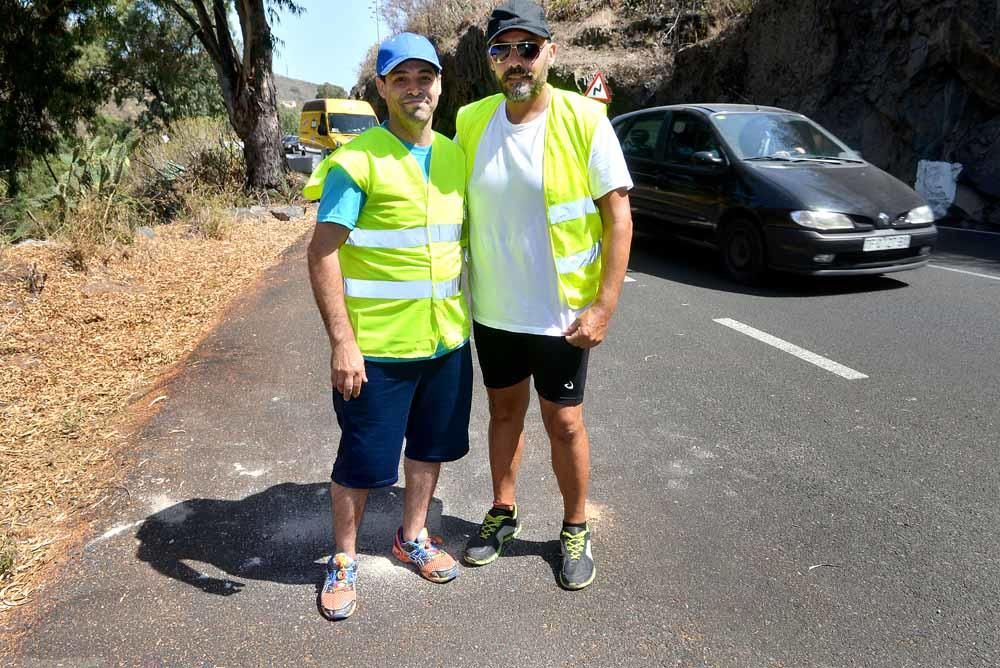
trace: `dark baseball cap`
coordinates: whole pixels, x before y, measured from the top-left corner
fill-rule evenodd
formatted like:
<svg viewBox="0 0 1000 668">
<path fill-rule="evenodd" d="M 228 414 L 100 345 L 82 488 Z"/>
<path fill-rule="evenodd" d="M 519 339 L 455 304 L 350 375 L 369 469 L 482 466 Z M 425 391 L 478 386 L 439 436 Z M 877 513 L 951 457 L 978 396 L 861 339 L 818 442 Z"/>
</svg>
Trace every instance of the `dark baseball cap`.
<svg viewBox="0 0 1000 668">
<path fill-rule="evenodd" d="M 551 39 L 551 32 L 545 17 L 544 9 L 539 5 L 531 0 L 508 0 L 494 9 L 489 18 L 487 26 L 487 43 L 491 42 L 502 32 L 513 29 L 517 29 L 525 31 L 546 39 Z"/>
<path fill-rule="evenodd" d="M 399 64 L 410 59 L 418 59 L 430 63 L 439 73 L 442 69 L 435 49 L 431 43 L 426 37 L 412 33 L 404 32 L 389 38 L 381 43 L 377 56 L 376 71 L 379 76 L 383 77 L 390 73 Z"/>
</svg>

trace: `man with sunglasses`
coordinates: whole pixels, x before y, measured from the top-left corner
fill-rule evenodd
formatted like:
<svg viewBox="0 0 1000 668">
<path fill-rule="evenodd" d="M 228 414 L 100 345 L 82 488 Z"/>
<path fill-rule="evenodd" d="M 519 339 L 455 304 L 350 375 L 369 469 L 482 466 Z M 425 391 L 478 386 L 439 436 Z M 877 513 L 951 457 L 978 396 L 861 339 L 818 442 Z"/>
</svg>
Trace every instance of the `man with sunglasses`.
<svg viewBox="0 0 1000 668">
<path fill-rule="evenodd" d="M 477 534 L 470 539 L 463 558 L 471 565 L 490 564 L 521 529 L 515 497 L 516 478 L 524 445 L 523 427 L 530 396 L 529 378 L 533 377 L 543 421 L 550 441 L 552 464 L 563 500 L 561 586 L 574 591 L 592 584 L 596 573 L 585 509 L 589 476 L 589 445 L 582 408 L 589 350 L 602 342 L 618 300 L 628 261 L 632 225 L 627 191 L 633 186 L 618 142 L 601 103 L 547 85 L 547 76 L 557 50 L 541 7 L 530 0 L 511 0 L 493 10 L 487 25 L 488 56 L 502 93 L 465 106 L 458 112 L 456 139 L 466 153 L 469 182 L 467 198 L 470 224 L 470 280 L 476 346 L 490 403 L 489 448 L 494 500 Z"/>
<path fill-rule="evenodd" d="M 341 435 L 330 486 L 335 546 L 318 602 L 321 613 L 330 620 L 346 619 L 356 610 L 356 539 L 369 489 L 394 485 L 405 436 L 403 515 L 393 541 L 393 555 L 431 582 L 446 583 L 458 575 L 458 565 L 428 533 L 425 523 L 442 462 L 454 461 L 468 453 L 472 379 L 468 309 L 461 288 L 464 235 L 465 158 L 459 146 L 431 129 L 441 90 L 441 66 L 434 48 L 425 37 L 404 32 L 381 43 L 376 59 L 376 86 L 388 109 L 388 123 L 368 130 L 327 157 L 315 170 L 303 191 L 307 199 L 319 199 L 318 220 L 308 251 L 311 285 L 330 340 L 333 403 Z"/>
</svg>

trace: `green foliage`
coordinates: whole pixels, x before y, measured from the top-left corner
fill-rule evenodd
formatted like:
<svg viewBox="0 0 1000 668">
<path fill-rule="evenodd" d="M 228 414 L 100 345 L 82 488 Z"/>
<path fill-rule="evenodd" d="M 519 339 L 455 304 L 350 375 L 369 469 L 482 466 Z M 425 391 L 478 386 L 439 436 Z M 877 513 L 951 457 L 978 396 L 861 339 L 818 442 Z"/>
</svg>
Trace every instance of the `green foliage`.
<svg viewBox="0 0 1000 668">
<path fill-rule="evenodd" d="M 286 134 L 298 134 L 300 115 L 300 111 L 298 107 L 292 108 L 281 106 L 279 109 L 279 120 L 282 130 Z"/>
<path fill-rule="evenodd" d="M 348 92 L 340 86 L 327 82 L 318 86 L 315 97 L 318 98 L 348 98 Z"/>
<path fill-rule="evenodd" d="M 141 127 L 166 127 L 179 118 L 223 114 L 225 109 L 212 61 L 194 34 L 194 30 L 175 12 L 165 9 L 152 0 L 129 0 L 116 9 L 113 25 L 106 35 L 109 74 L 114 84 L 114 94 L 117 104 L 132 98 L 144 108 L 137 119 Z"/>
<path fill-rule="evenodd" d="M 66 135 L 72 134 L 78 121 L 92 117 L 105 96 L 107 81 L 94 65 L 100 62 L 100 52 L 91 46 L 107 22 L 107 2 L 100 0 L 41 0 L 30 2 L 19 0 L 0 0 L 0 87 L 0 163 L 0 173 L 5 175 L 7 196 L 15 197 L 19 191 L 19 171 L 29 166 L 35 156 L 51 153 L 58 145 L 60 132 Z"/>
</svg>

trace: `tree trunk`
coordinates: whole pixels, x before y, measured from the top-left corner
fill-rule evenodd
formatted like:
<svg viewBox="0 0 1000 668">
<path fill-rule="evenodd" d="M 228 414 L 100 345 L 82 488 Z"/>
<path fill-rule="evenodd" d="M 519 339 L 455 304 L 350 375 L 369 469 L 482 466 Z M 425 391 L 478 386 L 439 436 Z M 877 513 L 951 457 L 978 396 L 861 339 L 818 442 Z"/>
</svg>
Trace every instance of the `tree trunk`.
<svg viewBox="0 0 1000 668">
<path fill-rule="evenodd" d="M 283 185 L 287 170 L 282 143 L 272 65 L 273 40 L 263 0 L 243 0 L 235 4 L 242 36 L 242 45 L 233 40 L 228 23 L 229 5 L 223 0 L 212 0 L 210 5 L 204 0 L 192 0 L 190 5 L 195 11 L 194 16 L 177 0 L 167 0 L 168 4 L 193 28 L 213 62 L 232 127 L 242 141 L 247 172 L 246 187 L 255 190 L 279 188 Z M 288 0 L 275 1 L 279 6 L 296 5 Z"/>
<path fill-rule="evenodd" d="M 266 75 L 258 77 L 262 84 L 250 104 L 236 106 L 236 112 L 240 119 L 233 118 L 233 124 L 244 144 L 244 153 L 247 169 L 247 186 L 252 189 L 277 188 L 283 183 L 287 169 L 281 137 L 282 136 L 277 109 L 276 94 L 272 74 L 269 67 Z"/>
</svg>

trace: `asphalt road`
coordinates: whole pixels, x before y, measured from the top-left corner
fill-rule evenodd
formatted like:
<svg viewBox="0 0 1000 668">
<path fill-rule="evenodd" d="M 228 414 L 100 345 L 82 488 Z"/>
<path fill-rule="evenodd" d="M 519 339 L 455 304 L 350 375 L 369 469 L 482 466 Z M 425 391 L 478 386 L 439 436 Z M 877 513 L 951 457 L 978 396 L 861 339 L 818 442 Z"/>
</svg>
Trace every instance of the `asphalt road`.
<svg viewBox="0 0 1000 668">
<path fill-rule="evenodd" d="M 592 511 L 599 580 L 588 590 L 568 594 L 555 585 L 560 503 L 534 401 L 519 495 L 525 531 L 504 558 L 444 586 L 428 584 L 390 560 L 390 537 L 402 505 L 398 486 L 373 494 L 363 529 L 359 611 L 348 621 L 333 625 L 316 614 L 314 598 L 329 547 L 326 481 L 337 437 L 329 403 L 326 344 L 306 284 L 301 245 L 239 304 L 162 393 L 168 397 L 141 439 L 125 499 L 39 600 L 45 612 L 28 630 L 14 665 L 240 666 L 259 665 L 394 666 L 994 666 L 1000 664 L 998 405 L 1000 396 L 1000 236 L 945 231 L 933 266 L 880 278 L 828 281 L 793 279 L 759 290 L 740 289 L 719 276 L 709 255 L 668 243 L 639 239 L 611 338 L 592 355 L 587 414 L 593 447 Z M 477 385 L 470 456 L 444 470 L 430 524 L 457 553 L 489 504 L 485 395 Z"/>
</svg>

